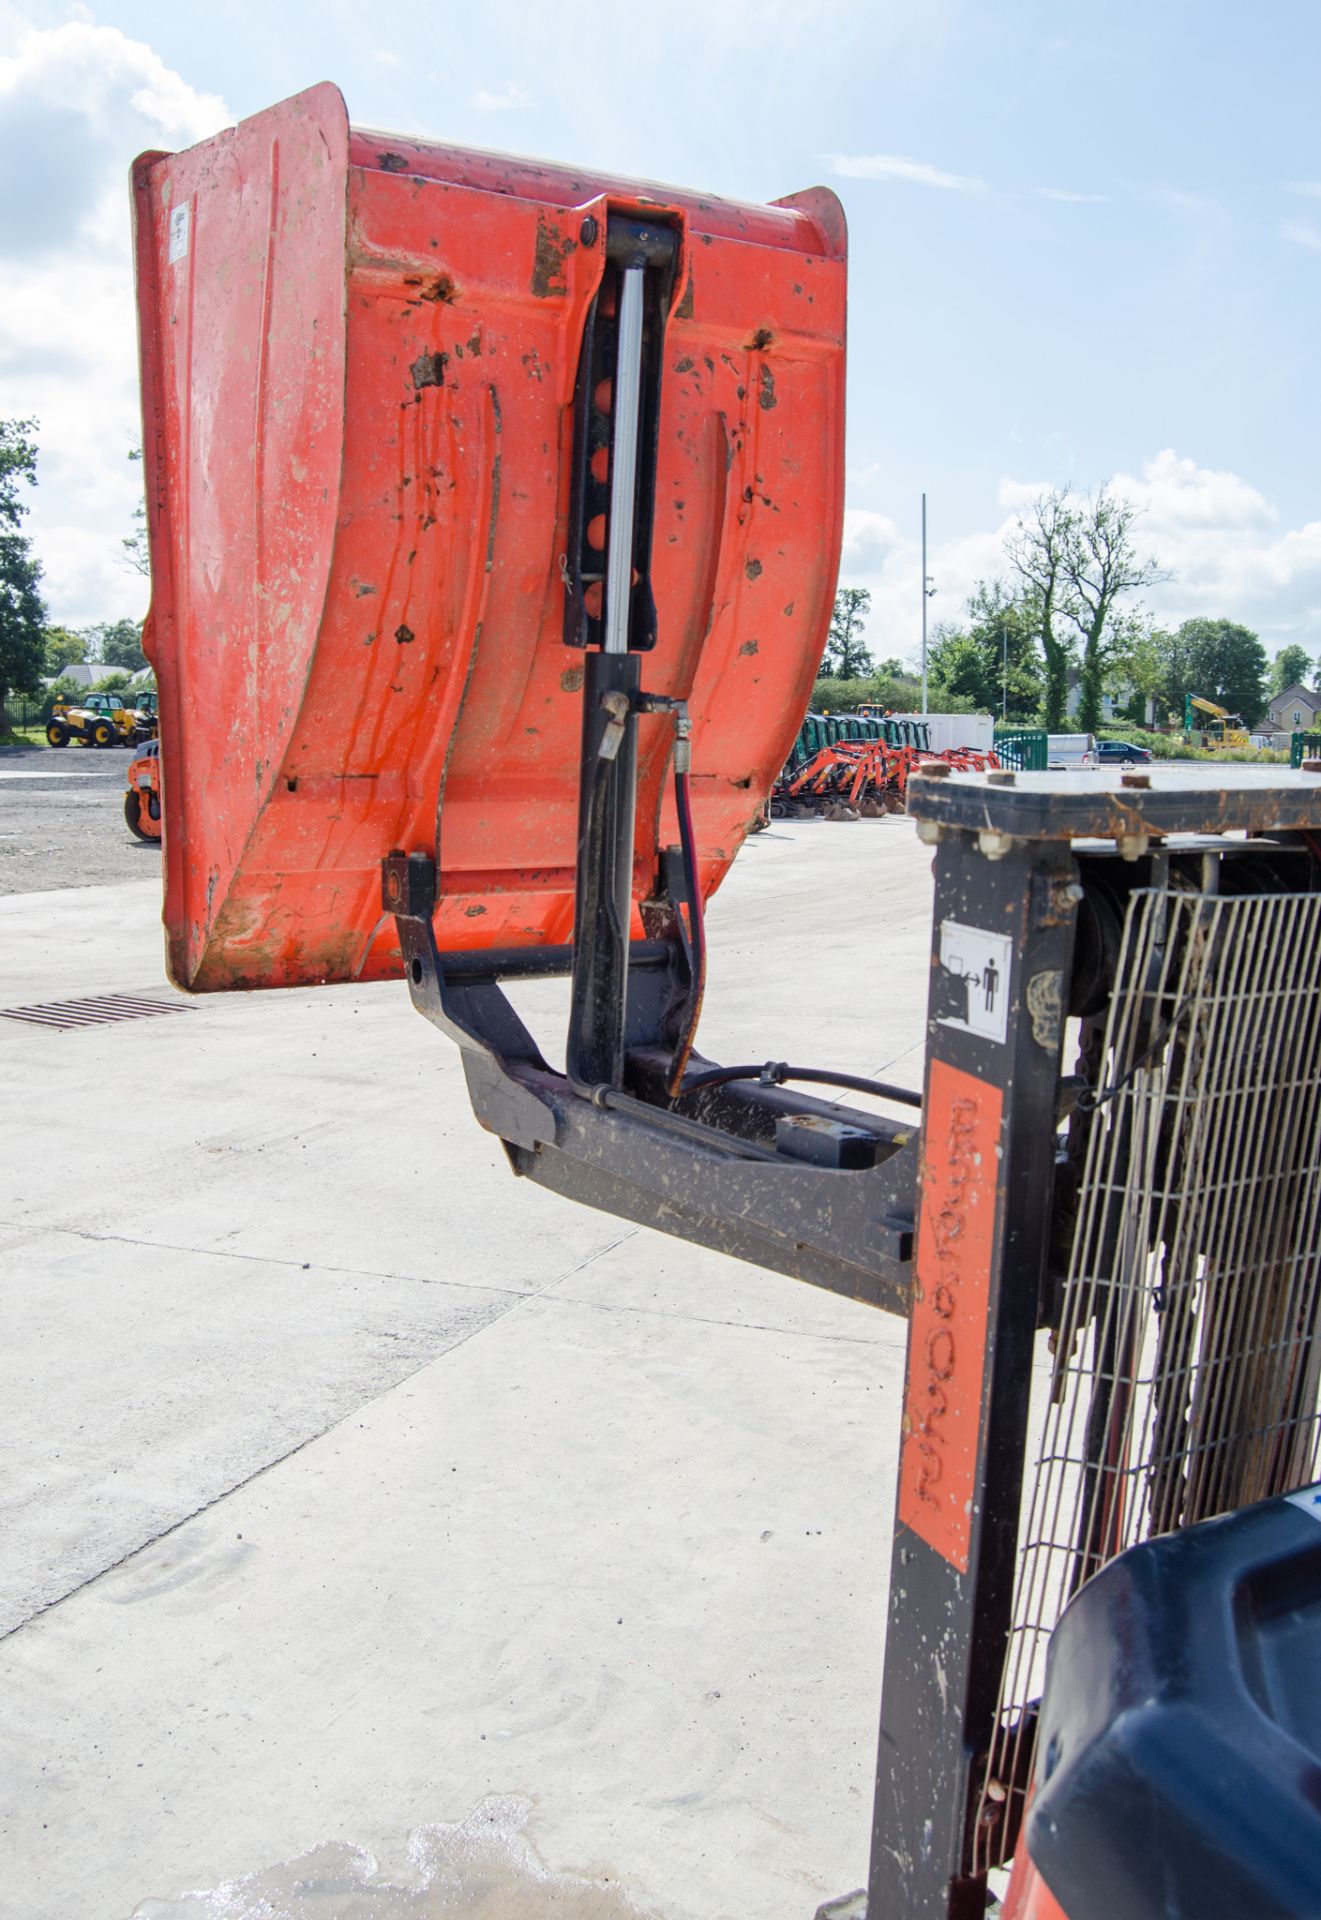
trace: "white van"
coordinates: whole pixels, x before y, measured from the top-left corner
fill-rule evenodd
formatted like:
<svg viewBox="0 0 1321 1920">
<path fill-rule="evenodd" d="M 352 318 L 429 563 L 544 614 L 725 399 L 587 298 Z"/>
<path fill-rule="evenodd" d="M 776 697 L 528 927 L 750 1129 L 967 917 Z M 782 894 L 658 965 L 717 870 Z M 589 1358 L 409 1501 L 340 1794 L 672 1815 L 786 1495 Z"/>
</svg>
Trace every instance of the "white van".
<svg viewBox="0 0 1321 1920">
<path fill-rule="evenodd" d="M 1075 768 L 1095 768 L 1098 763 L 1096 737 L 1090 733 L 1065 733 L 1048 735 L 1048 765 L 1051 770 L 1063 770 Z"/>
</svg>

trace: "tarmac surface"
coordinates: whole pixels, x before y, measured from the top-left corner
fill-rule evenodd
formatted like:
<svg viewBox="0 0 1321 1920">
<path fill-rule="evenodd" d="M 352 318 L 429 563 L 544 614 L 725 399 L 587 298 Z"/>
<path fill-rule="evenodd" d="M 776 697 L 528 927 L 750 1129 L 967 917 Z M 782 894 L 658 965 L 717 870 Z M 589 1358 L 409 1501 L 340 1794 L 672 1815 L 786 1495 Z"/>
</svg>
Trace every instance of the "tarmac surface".
<svg viewBox="0 0 1321 1920">
<path fill-rule="evenodd" d="M 472 1121 L 456 1051 L 414 1014 L 402 984 L 184 1001 L 163 982 L 157 885 L 139 881 L 12 894 L 0 902 L 0 1008 L 112 992 L 155 996 L 179 1012 L 68 1033 L 0 1019 L 0 1062 L 12 1114 L 0 1196 L 0 1443 L 7 1467 L 0 1523 L 0 1915 L 6 1920 L 415 1920 L 461 1912 L 508 1920 L 798 1920 L 865 1880 L 905 1328 L 856 1304 L 583 1209 L 512 1179 L 498 1144 Z M 919 1084 L 929 946 L 930 854 L 901 819 L 779 825 L 750 841 L 713 906 L 704 1051 L 719 1059 L 800 1058 Z M 540 1031 L 562 1024 L 561 994 L 545 982 L 519 996 Z"/>
<path fill-rule="evenodd" d="M 72 745 L 58 751 L 45 746 L 0 749 L 0 896 L 58 888 L 86 886 L 159 874 L 159 849 L 139 841 L 129 832 L 122 815 L 126 775 L 136 750 L 125 747 L 93 749 Z"/>
</svg>

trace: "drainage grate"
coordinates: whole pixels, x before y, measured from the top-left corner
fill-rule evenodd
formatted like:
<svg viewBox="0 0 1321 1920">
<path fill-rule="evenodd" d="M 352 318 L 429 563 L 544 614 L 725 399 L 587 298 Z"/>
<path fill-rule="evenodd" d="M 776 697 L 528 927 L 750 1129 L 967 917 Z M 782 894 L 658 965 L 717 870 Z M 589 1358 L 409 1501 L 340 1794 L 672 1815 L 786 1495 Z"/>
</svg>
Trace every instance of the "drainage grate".
<svg viewBox="0 0 1321 1920">
<path fill-rule="evenodd" d="M 70 1029 L 146 1018 L 191 1010 L 185 1003 L 121 994 L 110 994 L 0 1010 L 1 1017 L 52 1028 Z"/>
</svg>

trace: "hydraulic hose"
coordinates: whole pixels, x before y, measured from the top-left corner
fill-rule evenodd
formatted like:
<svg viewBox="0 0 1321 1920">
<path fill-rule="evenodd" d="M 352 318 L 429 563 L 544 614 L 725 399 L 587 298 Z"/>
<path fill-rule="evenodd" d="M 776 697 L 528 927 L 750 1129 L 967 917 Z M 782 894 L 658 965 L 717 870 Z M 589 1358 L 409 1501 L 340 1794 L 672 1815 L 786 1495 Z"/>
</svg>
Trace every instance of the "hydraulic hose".
<svg viewBox="0 0 1321 1920">
<path fill-rule="evenodd" d="M 813 1083 L 855 1091 L 887 1099 L 920 1109 L 923 1097 L 913 1090 L 877 1080 L 836 1071 L 791 1066 L 783 1062 L 768 1062 L 761 1065 L 749 1064 L 713 1069 L 693 1076 L 681 1087 L 684 1095 L 737 1081 L 757 1081 L 764 1085 L 779 1085 L 789 1082 Z"/>
<path fill-rule="evenodd" d="M 686 763 L 687 755 L 676 750 L 674 784 L 689 925 L 689 957 L 691 986 L 680 1037 L 671 1060 L 666 1090 L 672 1100 L 678 1095 L 693 1047 L 700 1018 L 706 978 L 706 943 L 703 902 L 691 802 L 690 776 Z"/>
</svg>

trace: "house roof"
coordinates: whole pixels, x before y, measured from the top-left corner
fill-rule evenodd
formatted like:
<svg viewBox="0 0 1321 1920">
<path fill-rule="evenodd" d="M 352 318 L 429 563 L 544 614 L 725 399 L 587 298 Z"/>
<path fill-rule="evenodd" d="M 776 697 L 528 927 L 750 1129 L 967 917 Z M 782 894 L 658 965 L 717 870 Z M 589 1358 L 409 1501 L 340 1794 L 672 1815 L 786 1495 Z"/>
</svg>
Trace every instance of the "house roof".
<svg viewBox="0 0 1321 1920">
<path fill-rule="evenodd" d="M 1309 689 L 1301 683 L 1295 683 L 1271 699 L 1271 707 L 1288 704 L 1306 704 L 1314 711 L 1321 711 L 1321 691 Z"/>
</svg>

